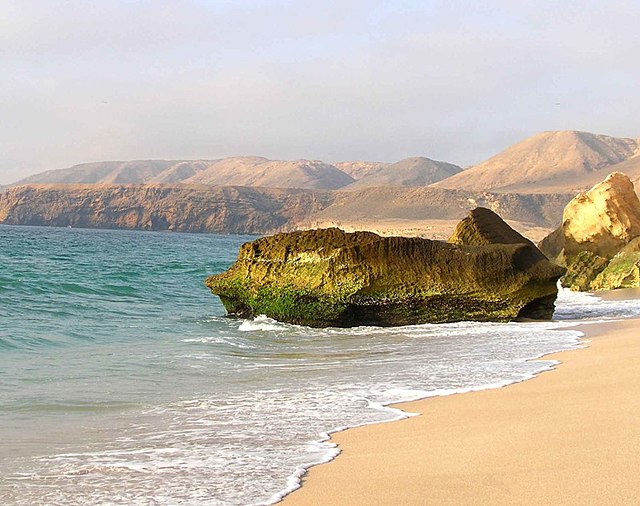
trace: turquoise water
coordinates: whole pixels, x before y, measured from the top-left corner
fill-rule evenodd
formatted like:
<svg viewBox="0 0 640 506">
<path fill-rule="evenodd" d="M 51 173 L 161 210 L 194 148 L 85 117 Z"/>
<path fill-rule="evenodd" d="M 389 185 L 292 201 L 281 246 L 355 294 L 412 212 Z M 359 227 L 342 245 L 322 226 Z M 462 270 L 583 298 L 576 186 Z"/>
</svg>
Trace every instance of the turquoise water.
<svg viewBox="0 0 640 506">
<path fill-rule="evenodd" d="M 403 416 L 385 405 L 393 401 L 501 385 L 525 379 L 553 364 L 547 361 L 527 361 L 542 354 L 575 346 L 579 333 L 570 328 L 577 320 L 640 314 L 636 302 L 604 302 L 592 297 L 562 292 L 557 323 L 424 325 L 398 328 L 312 329 L 278 323 L 262 317 L 246 322 L 225 317 L 222 305 L 201 284 L 207 275 L 225 270 L 235 258 L 239 245 L 252 237 L 17 227 L 0 227 L 0 433 L 0 504 L 245 504 L 273 502 L 296 485 L 305 466 L 333 457 L 337 450 L 322 441 L 329 430 Z"/>
</svg>

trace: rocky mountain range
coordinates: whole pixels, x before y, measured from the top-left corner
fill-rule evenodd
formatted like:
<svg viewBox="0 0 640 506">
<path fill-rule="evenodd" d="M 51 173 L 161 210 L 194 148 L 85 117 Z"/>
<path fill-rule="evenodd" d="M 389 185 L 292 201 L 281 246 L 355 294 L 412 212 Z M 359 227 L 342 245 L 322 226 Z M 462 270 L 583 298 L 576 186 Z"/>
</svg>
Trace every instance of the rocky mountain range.
<svg viewBox="0 0 640 506">
<path fill-rule="evenodd" d="M 271 160 L 261 157 L 235 157 L 213 160 L 178 161 L 144 160 L 121 162 L 101 162 L 81 164 L 65 169 L 53 170 L 25 178 L 11 186 L 30 184 L 197 184 L 282 188 L 324 189 L 331 190 L 342 188 L 391 185 L 402 186 L 425 186 L 457 173 L 463 169 L 455 165 L 422 157 L 408 158 L 392 164 L 373 162 L 345 162 L 332 165 L 316 160 Z"/>
<path fill-rule="evenodd" d="M 395 163 L 354 161 L 331 164 L 315 160 L 271 160 L 258 156 L 203 160 L 149 160 L 87 163 L 34 175 L 6 187 L 0 194 L 0 223 L 189 231 L 262 233 L 299 228 L 338 226 L 348 230 L 370 230 L 389 235 L 419 235 L 432 238 L 447 238 L 457 222 L 471 209 L 478 206 L 490 208 L 536 241 L 560 223 L 563 208 L 577 192 L 586 190 L 615 170 L 626 173 L 636 184 L 640 179 L 640 144 L 639 140 L 572 131 L 542 132 L 523 141 L 479 164 L 464 170 L 456 165 L 423 157 L 408 158 Z"/>
</svg>

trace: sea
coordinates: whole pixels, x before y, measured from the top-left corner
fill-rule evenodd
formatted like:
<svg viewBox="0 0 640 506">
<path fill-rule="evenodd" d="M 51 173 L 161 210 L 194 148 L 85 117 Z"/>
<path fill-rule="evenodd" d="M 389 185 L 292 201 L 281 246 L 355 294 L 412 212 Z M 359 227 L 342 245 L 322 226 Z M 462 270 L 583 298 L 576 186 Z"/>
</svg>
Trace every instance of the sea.
<svg viewBox="0 0 640 506">
<path fill-rule="evenodd" d="M 640 315 L 640 307 L 636 301 L 604 301 L 594 296 L 561 290 L 554 321 L 498 324 L 471 322 L 391 328 L 368 327 L 315 329 L 279 323 L 261 315 L 249 321 L 226 317 L 221 302 L 202 285 L 206 276 L 224 271 L 235 259 L 239 246 L 253 236 L 189 234 L 0 226 L 0 505 L 224 505 L 273 504 L 298 486 L 307 467 L 334 458 L 340 450 L 326 440 L 331 431 L 412 416 L 389 406 L 400 401 L 496 387 L 523 381 L 557 364 L 541 357 L 551 352 L 582 346 L 578 324 Z"/>
</svg>

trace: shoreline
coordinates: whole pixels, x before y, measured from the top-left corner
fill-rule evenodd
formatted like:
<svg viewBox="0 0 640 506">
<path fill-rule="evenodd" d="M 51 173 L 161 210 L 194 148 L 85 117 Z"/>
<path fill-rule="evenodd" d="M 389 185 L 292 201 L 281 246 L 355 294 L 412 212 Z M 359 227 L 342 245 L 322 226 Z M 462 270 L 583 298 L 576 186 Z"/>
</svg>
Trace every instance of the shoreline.
<svg viewBox="0 0 640 506">
<path fill-rule="evenodd" d="M 573 368 L 580 370 L 610 348 L 614 342 L 633 340 L 634 330 L 640 328 L 640 317 L 593 323 L 576 321 L 576 325 L 562 330 L 579 330 L 582 334 L 573 348 L 528 359 L 554 362 L 527 378 L 505 385 L 485 386 L 481 388 L 390 404 L 385 407 L 405 413 L 402 418 L 333 431 L 327 441 L 338 446 L 340 453 L 326 462 L 312 465 L 301 474 L 301 486 L 284 496 L 280 503 L 291 504 L 567 504 L 583 503 L 590 498 L 599 503 L 619 500 L 632 493 L 633 501 L 640 503 L 640 485 L 635 485 L 635 472 L 640 466 L 640 450 L 634 453 L 624 467 L 631 468 L 632 481 L 615 496 L 600 497 L 596 492 L 577 501 L 576 490 L 567 495 L 559 494 L 567 485 L 554 488 L 556 495 L 551 494 L 541 481 L 540 487 L 530 487 L 545 473 L 533 464 L 528 475 L 525 471 L 530 456 L 540 457 L 540 452 L 522 453 L 520 462 L 505 450 L 504 461 L 516 464 L 518 478 L 524 479 L 524 485 L 514 478 L 505 464 L 500 464 L 500 451 L 506 432 L 522 432 L 519 421 L 530 428 L 536 416 L 544 421 L 560 414 L 555 411 L 550 413 L 553 403 L 538 405 L 534 412 L 517 416 L 522 407 L 517 398 L 535 391 L 537 397 L 552 397 L 559 384 L 572 383 Z M 639 427 L 629 437 L 633 448 L 640 448 L 640 399 L 633 404 Z M 555 455 L 553 445 L 545 444 L 542 459 L 549 475 Z M 531 450 L 529 433 L 520 438 L 508 437 L 509 447 L 522 443 Z M 638 296 L 638 291 L 630 291 L 625 294 L 616 294 L 608 300 L 633 299 Z M 507 428 L 499 415 L 485 414 L 489 406 L 515 424 Z M 466 451 L 461 451 L 460 443 L 469 439 L 481 447 L 465 446 Z M 584 393 L 585 388 L 574 384 L 571 392 Z M 633 345 L 640 361 L 640 338 Z M 632 385 L 640 395 L 640 379 Z M 479 425 L 469 414 L 480 415 Z M 563 470 L 572 463 L 565 457 Z M 604 369 L 615 377 L 614 367 Z M 492 458 L 475 460 L 470 457 L 487 457 L 486 452 Z M 624 363 L 633 360 L 622 353 Z M 540 428 L 534 427 L 533 433 L 540 435 Z M 607 476 L 612 481 L 621 481 L 615 476 Z M 478 463 L 475 467 L 469 463 L 470 459 Z M 487 431 L 493 425 L 498 431 Z M 489 460 L 496 468 L 487 467 Z M 576 410 L 584 407 L 577 403 Z M 556 374 L 541 374 L 552 371 Z"/>
</svg>

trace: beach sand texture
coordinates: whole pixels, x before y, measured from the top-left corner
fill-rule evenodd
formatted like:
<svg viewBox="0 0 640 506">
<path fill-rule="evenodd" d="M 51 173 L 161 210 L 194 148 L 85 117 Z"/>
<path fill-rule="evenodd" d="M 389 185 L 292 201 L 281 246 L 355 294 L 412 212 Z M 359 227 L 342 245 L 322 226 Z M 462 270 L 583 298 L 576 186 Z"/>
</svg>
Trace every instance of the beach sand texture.
<svg viewBox="0 0 640 506">
<path fill-rule="evenodd" d="M 285 499 L 286 505 L 407 505 L 412 504 L 455 505 L 624 505 L 640 504 L 640 320 L 626 320 L 607 324 L 587 325 L 581 327 L 590 343 L 588 348 L 569 351 L 549 356 L 562 362 L 554 371 L 542 374 L 531 380 L 502 388 L 429 399 L 398 405 L 404 411 L 424 414 L 396 422 L 359 427 L 335 434 L 332 439 L 342 450 L 341 455 L 330 463 L 312 468 L 304 479 L 303 486 Z"/>
</svg>

